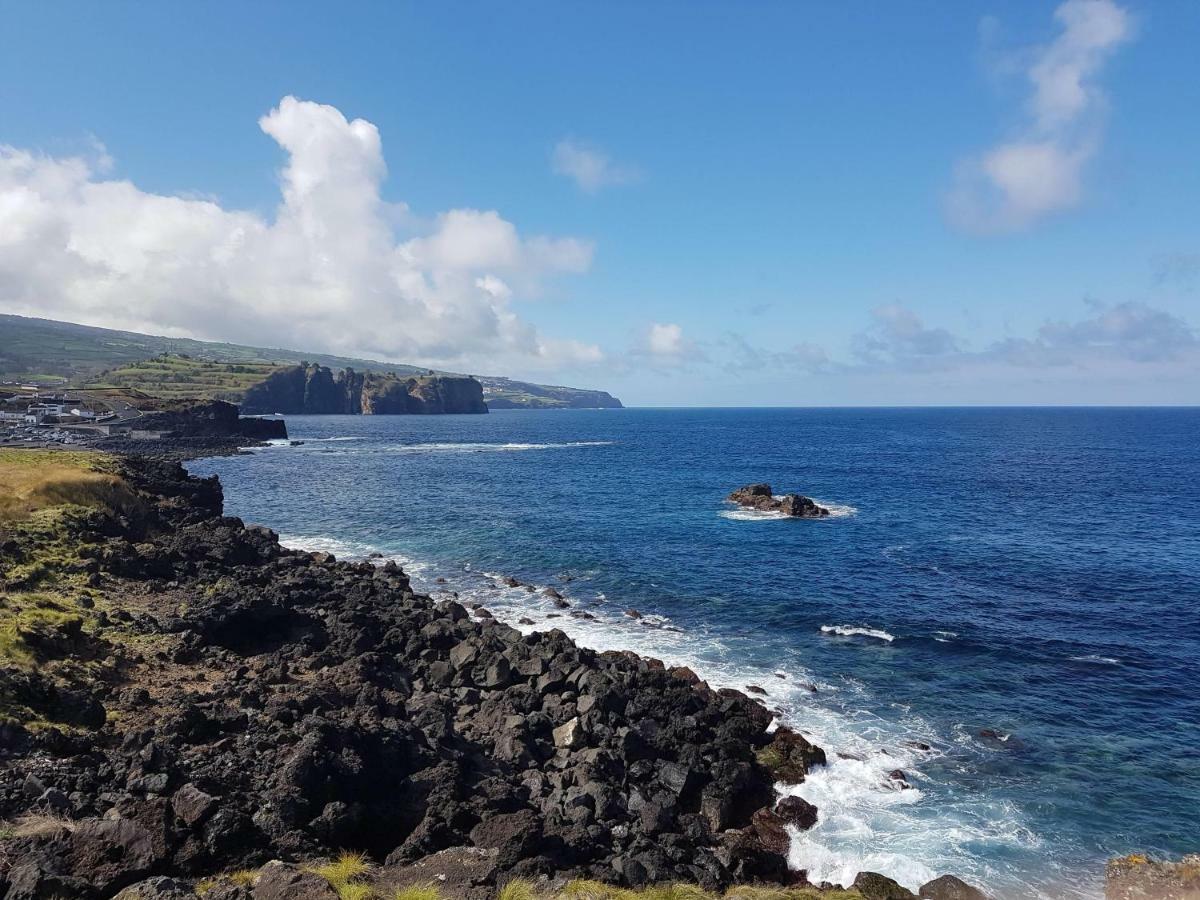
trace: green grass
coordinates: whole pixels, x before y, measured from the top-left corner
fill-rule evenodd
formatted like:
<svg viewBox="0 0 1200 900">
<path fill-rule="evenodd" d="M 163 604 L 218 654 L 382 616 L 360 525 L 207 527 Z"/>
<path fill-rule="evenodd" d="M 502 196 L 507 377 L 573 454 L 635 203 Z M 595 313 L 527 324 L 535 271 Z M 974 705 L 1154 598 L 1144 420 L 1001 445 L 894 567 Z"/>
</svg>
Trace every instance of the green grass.
<svg viewBox="0 0 1200 900">
<path fill-rule="evenodd" d="M 535 900 L 535 892 L 532 883 L 522 879 L 515 879 L 504 886 L 498 895 L 497 900 Z"/>
<path fill-rule="evenodd" d="M 392 896 L 392 900 L 442 900 L 442 896 L 438 888 L 433 885 L 423 885 L 421 886 L 413 886 L 397 889 Z"/>
<path fill-rule="evenodd" d="M 227 362 L 184 356 L 161 355 L 150 359 L 133 362 L 104 372 L 84 386 L 90 389 L 123 390 L 161 399 L 199 398 L 237 400 L 250 388 L 281 368 L 280 364 L 264 361 Z"/>
<path fill-rule="evenodd" d="M 365 853 L 348 851 L 342 853 L 332 862 L 308 868 L 308 871 L 325 879 L 336 892 L 341 900 L 367 900 L 376 896 L 372 887 L 362 880 L 372 872 L 373 865 Z"/>
</svg>

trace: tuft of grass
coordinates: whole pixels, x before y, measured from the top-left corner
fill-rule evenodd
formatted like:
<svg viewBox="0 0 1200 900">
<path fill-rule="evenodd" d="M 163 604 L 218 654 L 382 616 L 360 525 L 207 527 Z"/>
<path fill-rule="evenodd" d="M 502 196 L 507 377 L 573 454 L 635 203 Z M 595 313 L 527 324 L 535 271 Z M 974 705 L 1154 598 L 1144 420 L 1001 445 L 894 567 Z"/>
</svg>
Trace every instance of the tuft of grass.
<svg viewBox="0 0 1200 900">
<path fill-rule="evenodd" d="M 366 883 L 354 881 L 334 888 L 338 895 L 340 900 L 371 900 L 376 897 L 373 887 Z"/>
<path fill-rule="evenodd" d="M 4 825 L 0 832 L 4 839 L 56 837 L 61 834 L 73 831 L 75 827 L 74 823 L 69 817 L 53 813 L 31 813 L 19 817 L 12 822 Z"/>
<path fill-rule="evenodd" d="M 506 884 L 501 890 L 496 900 L 535 900 L 535 893 L 533 884 L 527 880 L 521 879 L 514 879 Z"/>
<path fill-rule="evenodd" d="M 207 878 L 196 883 L 193 887 L 193 891 L 197 896 L 202 897 L 214 888 L 221 882 L 216 878 Z"/>
<path fill-rule="evenodd" d="M 361 880 L 371 873 L 373 866 L 366 853 L 345 851 L 332 862 L 308 868 L 308 871 L 326 880 L 339 896 L 340 900 L 369 900 L 376 895 L 373 888 Z"/>
<path fill-rule="evenodd" d="M 397 889 L 393 895 L 392 900 L 441 900 L 441 894 L 438 888 L 431 884 L 426 885 L 414 886 Z"/>
<path fill-rule="evenodd" d="M 243 886 L 251 886 L 258 874 L 258 870 L 250 869 L 240 869 L 229 873 L 226 877 L 229 881 L 236 885 Z"/>
</svg>

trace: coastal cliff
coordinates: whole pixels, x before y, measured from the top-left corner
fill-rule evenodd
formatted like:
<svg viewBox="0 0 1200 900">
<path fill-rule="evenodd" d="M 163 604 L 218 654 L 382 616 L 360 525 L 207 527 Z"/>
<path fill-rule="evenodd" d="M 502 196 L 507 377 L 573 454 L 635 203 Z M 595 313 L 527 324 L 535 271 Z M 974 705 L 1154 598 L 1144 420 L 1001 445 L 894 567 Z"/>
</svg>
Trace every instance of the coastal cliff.
<svg viewBox="0 0 1200 900">
<path fill-rule="evenodd" d="M 386 415 L 419 414 L 487 413 L 482 387 L 475 379 L 463 376 L 437 375 L 403 376 L 357 371 L 349 368 L 336 371 L 318 364 L 302 364 L 277 370 L 246 391 L 242 400 L 242 409 L 248 413 Z"/>
</svg>

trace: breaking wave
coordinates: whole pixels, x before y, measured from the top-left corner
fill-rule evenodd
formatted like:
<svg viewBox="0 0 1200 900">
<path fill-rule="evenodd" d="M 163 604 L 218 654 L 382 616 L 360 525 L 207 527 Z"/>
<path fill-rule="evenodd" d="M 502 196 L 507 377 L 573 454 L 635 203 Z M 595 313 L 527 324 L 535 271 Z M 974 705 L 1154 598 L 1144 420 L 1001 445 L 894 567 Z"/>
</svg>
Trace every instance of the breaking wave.
<svg viewBox="0 0 1200 900">
<path fill-rule="evenodd" d="M 822 633 L 848 637 L 858 636 L 874 638 L 889 643 L 895 641 L 895 636 L 883 630 L 866 627 L 843 625 L 823 625 L 819 628 Z"/>
</svg>

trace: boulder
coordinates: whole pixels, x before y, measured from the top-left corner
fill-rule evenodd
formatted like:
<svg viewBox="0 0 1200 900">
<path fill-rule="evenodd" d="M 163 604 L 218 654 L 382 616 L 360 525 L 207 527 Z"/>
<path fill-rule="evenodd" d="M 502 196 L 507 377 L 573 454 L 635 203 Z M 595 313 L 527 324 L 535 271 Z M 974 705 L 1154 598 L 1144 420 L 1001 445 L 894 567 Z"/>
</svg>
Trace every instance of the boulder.
<svg viewBox="0 0 1200 900">
<path fill-rule="evenodd" d="M 171 806 L 176 816 L 188 826 L 194 826 L 200 823 L 205 819 L 216 809 L 217 799 L 199 789 L 194 785 L 189 783 L 184 785 L 175 792 L 171 799 Z"/>
<path fill-rule="evenodd" d="M 115 896 L 114 900 L 194 900 L 196 894 L 191 886 L 180 881 L 164 876 L 158 876 L 134 884 L 122 890 Z"/>
<path fill-rule="evenodd" d="M 851 887 L 860 893 L 867 900 L 918 900 L 917 896 L 892 879 L 877 873 L 869 872 L 861 872 L 856 877 Z"/>
<path fill-rule="evenodd" d="M 801 830 L 807 830 L 816 824 L 818 817 L 817 807 L 798 796 L 786 796 L 777 803 L 775 811 L 785 822 Z"/>
<path fill-rule="evenodd" d="M 69 834 L 67 855 L 70 870 L 85 876 L 102 893 L 133 883 L 148 875 L 161 860 L 161 849 L 150 832 L 140 824 L 130 819 L 117 818 L 113 819 L 90 819 L 79 822 Z"/>
<path fill-rule="evenodd" d="M 918 893 L 919 897 L 929 900 L 989 900 L 988 896 L 980 890 L 952 875 L 943 875 L 921 886 Z"/>
<path fill-rule="evenodd" d="M 325 879 L 285 862 L 275 860 L 264 865 L 254 879 L 252 893 L 254 900 L 338 900 L 339 894 Z"/>
<path fill-rule="evenodd" d="M 792 784 L 802 783 L 809 769 L 814 765 L 826 765 L 826 756 L 823 749 L 812 744 L 805 738 L 786 727 L 781 727 L 776 730 L 770 743 L 758 753 L 758 761 L 766 767 L 777 781 Z"/>
<path fill-rule="evenodd" d="M 786 856 L 790 845 L 790 837 L 787 832 L 785 820 L 780 816 L 766 807 L 755 812 L 752 817 L 752 827 L 762 846 L 770 852 Z"/>
</svg>

